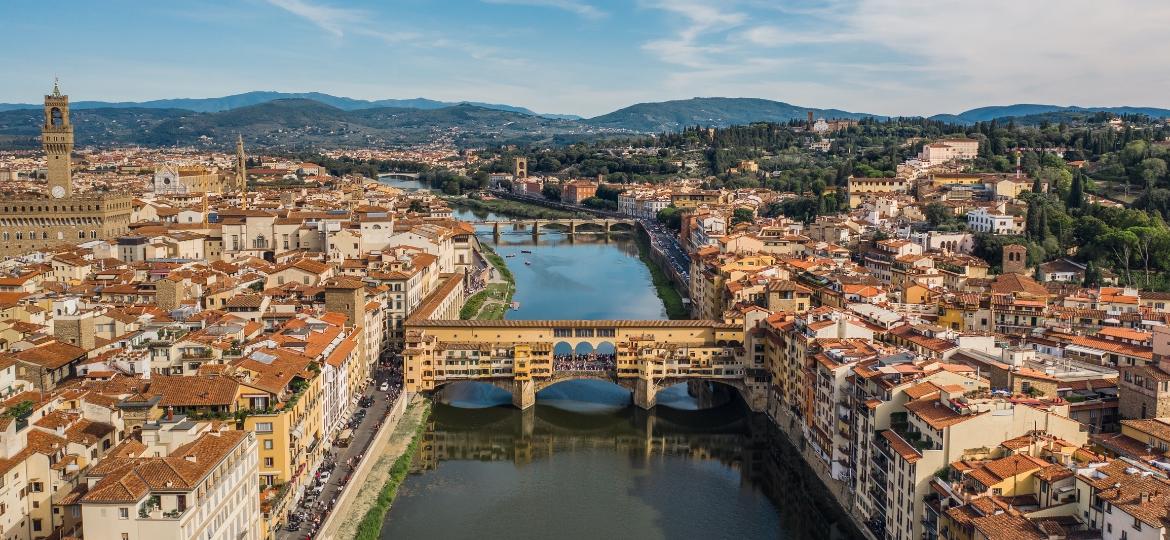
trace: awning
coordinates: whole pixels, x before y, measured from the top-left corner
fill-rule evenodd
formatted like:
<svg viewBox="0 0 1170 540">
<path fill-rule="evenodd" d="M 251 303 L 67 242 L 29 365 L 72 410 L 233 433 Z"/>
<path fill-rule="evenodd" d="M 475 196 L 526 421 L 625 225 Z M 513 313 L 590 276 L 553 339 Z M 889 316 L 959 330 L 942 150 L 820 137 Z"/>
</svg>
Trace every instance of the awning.
<svg viewBox="0 0 1170 540">
<path fill-rule="evenodd" d="M 338 436 L 338 440 L 342 440 L 351 438 L 353 434 L 352 429 L 347 428 L 342 431 Z"/>
</svg>

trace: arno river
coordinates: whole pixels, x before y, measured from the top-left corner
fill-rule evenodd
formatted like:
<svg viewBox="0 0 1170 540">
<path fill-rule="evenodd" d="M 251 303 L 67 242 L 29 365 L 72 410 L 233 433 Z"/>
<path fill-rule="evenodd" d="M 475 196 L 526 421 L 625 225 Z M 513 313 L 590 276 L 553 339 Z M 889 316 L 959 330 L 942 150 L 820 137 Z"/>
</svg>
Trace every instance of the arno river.
<svg viewBox="0 0 1170 540">
<path fill-rule="evenodd" d="M 491 386 L 471 383 L 453 385 L 439 394 L 412 474 L 401 487 L 383 528 L 382 539 L 440 538 L 445 539 L 791 538 L 795 539 L 852 538 L 858 535 L 821 490 L 815 476 L 805 470 L 795 451 L 763 415 L 754 415 L 735 397 L 704 409 L 680 386 L 661 393 L 655 410 L 644 411 L 631 406 L 629 392 L 605 382 L 564 382 L 539 393 L 536 407 L 522 412 L 510 406 L 510 394 Z M 516 277 L 518 308 L 506 316 L 513 319 L 664 319 L 665 312 L 631 238 L 571 239 L 558 232 L 543 233 L 536 243 L 529 234 L 504 232 L 497 244 L 488 228 L 479 235 L 502 255 Z M 471 220 L 499 217 L 461 211 L 456 217 Z"/>
</svg>

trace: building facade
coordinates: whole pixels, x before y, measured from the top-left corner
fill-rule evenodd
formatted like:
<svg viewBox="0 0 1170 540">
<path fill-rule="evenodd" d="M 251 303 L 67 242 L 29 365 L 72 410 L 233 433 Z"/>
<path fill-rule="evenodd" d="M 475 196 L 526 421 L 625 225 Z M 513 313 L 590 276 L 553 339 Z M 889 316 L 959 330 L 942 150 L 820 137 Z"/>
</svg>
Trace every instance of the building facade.
<svg viewBox="0 0 1170 540">
<path fill-rule="evenodd" d="M 111 238 L 129 231 L 132 208 L 132 198 L 129 194 L 91 193 L 77 195 L 73 194 L 71 157 L 73 146 L 73 128 L 70 122 L 68 96 L 62 94 L 55 84 L 53 92 L 45 96 L 42 141 L 47 163 L 48 194 L 6 194 L 0 197 L 0 256 L 10 257 L 65 243 L 75 244 L 80 241 Z"/>
</svg>

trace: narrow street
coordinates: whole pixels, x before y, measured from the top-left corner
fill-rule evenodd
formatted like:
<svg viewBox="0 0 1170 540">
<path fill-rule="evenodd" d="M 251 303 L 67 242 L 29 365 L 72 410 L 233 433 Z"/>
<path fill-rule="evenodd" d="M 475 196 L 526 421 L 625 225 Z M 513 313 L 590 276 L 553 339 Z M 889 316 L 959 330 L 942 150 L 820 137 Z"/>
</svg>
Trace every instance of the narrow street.
<svg viewBox="0 0 1170 540">
<path fill-rule="evenodd" d="M 362 396 L 374 399 L 368 408 L 355 407 L 354 414 L 366 410 L 365 418 L 353 429 L 352 442 L 346 447 L 334 446 L 331 452 L 333 457 L 332 461 L 335 465 L 324 483 L 318 481 L 329 466 L 328 460 L 315 475 L 301 500 L 295 502 L 290 513 L 301 517 L 302 521 L 295 530 L 288 530 L 288 521 L 282 523 L 276 536 L 276 540 L 300 540 L 317 537 L 315 523 L 323 522 L 328 512 L 332 511 L 340 491 L 348 481 L 352 481 L 350 473 L 362 459 L 369 458 L 365 453 L 385 419 L 393 402 L 401 391 L 400 378 L 394 369 L 380 367 L 375 370 L 374 381 Z M 389 379 L 390 388 L 385 392 L 379 390 L 382 383 Z M 314 495 L 315 488 L 320 485 L 322 489 L 319 495 Z"/>
</svg>

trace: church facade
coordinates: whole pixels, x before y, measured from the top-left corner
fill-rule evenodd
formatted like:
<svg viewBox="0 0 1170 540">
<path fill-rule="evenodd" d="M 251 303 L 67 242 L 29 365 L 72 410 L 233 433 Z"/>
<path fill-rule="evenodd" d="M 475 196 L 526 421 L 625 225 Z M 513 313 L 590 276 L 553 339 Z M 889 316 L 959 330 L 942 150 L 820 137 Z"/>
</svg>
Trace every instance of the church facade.
<svg viewBox="0 0 1170 540">
<path fill-rule="evenodd" d="M 0 256 L 8 258 L 63 244 L 76 244 L 84 241 L 113 238 L 128 232 L 132 208 L 132 195 L 122 193 L 91 193 L 77 194 L 73 192 L 71 156 L 74 144 L 73 128 L 69 116 L 69 98 L 55 84 L 52 93 L 45 96 L 42 144 L 47 164 L 47 193 L 0 194 Z"/>
</svg>

